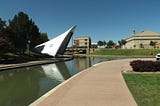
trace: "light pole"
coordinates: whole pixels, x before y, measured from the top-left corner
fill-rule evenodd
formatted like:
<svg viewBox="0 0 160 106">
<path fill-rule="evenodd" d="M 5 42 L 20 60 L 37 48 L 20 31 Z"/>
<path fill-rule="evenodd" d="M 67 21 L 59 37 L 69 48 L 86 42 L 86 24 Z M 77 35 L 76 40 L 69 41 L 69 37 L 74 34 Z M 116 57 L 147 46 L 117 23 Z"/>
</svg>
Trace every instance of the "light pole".
<svg viewBox="0 0 160 106">
<path fill-rule="evenodd" d="M 30 56 L 30 45 L 31 41 L 29 39 L 28 41 L 27 48 Z"/>
</svg>

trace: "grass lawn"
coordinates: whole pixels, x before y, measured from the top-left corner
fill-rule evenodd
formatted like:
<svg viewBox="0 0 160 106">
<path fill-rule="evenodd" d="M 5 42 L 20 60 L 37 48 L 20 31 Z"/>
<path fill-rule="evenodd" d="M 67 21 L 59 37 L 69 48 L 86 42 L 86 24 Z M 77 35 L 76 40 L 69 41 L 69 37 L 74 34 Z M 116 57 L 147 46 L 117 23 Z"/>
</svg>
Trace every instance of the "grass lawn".
<svg viewBox="0 0 160 106">
<path fill-rule="evenodd" d="M 127 56 L 152 56 L 150 55 L 154 56 L 158 53 L 160 52 L 160 49 L 102 49 L 98 50 L 91 54 L 98 55 L 112 55 Z"/>
<path fill-rule="evenodd" d="M 128 86 L 128 87 L 130 90 L 138 105 L 139 106 L 160 106 L 160 74 L 141 74 L 127 73 L 123 73 L 123 76 Z"/>
</svg>

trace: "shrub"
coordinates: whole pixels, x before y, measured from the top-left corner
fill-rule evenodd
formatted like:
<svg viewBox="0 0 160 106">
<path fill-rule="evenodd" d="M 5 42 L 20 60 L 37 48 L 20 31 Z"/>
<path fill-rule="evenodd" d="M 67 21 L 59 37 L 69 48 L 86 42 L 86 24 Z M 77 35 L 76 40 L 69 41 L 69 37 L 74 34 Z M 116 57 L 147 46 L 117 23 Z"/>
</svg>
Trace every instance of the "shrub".
<svg viewBox="0 0 160 106">
<path fill-rule="evenodd" d="M 134 71 L 139 72 L 155 72 L 160 71 L 160 61 L 148 61 L 137 60 L 130 62 L 130 64 L 132 67 Z"/>
</svg>

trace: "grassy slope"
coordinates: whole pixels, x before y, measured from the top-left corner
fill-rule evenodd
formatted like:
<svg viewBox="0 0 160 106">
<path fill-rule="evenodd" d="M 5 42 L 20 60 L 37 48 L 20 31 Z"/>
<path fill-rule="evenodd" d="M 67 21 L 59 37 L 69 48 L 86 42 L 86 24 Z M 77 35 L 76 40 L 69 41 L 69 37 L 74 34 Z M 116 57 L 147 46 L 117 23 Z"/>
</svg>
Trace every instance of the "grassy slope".
<svg viewBox="0 0 160 106">
<path fill-rule="evenodd" d="M 128 86 L 138 105 L 139 106 L 160 106 L 160 74 L 135 74 L 132 73 L 128 74 L 123 74 L 124 78 L 125 79 Z"/>
<path fill-rule="evenodd" d="M 127 56 L 149 56 L 153 55 L 154 56 L 158 53 L 160 52 L 160 49 L 134 49 L 136 50 L 132 49 L 102 49 L 98 50 L 91 54 L 98 55 L 112 55 Z"/>
</svg>

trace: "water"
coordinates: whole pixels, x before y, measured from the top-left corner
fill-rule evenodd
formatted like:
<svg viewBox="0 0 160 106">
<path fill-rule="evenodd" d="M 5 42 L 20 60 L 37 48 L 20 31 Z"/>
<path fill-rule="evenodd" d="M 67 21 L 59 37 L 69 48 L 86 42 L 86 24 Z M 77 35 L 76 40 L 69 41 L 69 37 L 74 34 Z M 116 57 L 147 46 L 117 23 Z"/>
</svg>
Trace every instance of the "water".
<svg viewBox="0 0 160 106">
<path fill-rule="evenodd" d="M 0 72 L 0 106 L 26 106 L 28 105 L 37 99 L 48 91 L 52 89 L 56 86 L 72 76 L 81 71 L 93 65 L 94 64 L 104 61 L 108 61 L 107 60 L 106 58 L 98 58 L 92 57 L 88 58 L 82 57 L 84 58 L 76 58 L 70 61 L 62 62 L 51 64 L 35 66 L 23 68 L 8 70 Z"/>
</svg>

